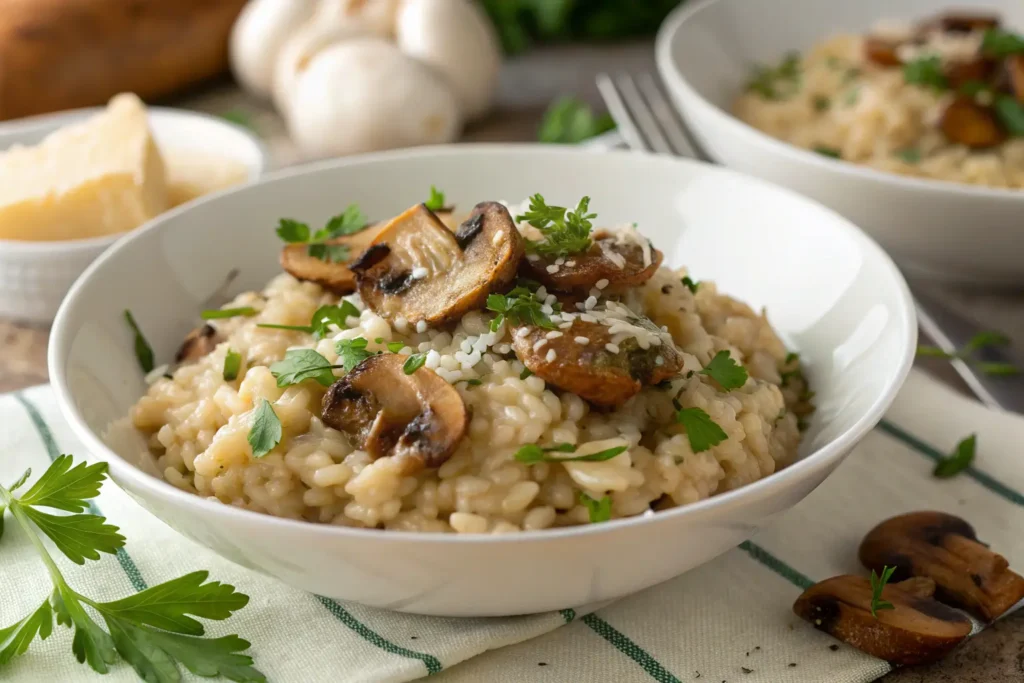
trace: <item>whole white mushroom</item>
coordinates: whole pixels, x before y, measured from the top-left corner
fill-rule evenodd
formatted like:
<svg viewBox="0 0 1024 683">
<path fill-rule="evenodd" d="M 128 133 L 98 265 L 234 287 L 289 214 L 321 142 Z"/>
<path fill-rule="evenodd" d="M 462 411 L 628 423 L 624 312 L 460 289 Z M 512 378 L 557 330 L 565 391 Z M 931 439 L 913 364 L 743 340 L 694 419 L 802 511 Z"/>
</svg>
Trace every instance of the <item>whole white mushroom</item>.
<svg viewBox="0 0 1024 683">
<path fill-rule="evenodd" d="M 472 0 L 402 0 L 396 19 L 395 34 L 398 46 L 406 54 L 421 60 L 437 69 L 448 78 L 457 95 L 463 115 L 469 120 L 476 118 L 487 112 L 493 102 L 501 61 L 500 44 L 492 24 L 482 9 Z"/>
<path fill-rule="evenodd" d="M 319 4 L 313 20 L 333 20 L 338 21 L 357 20 L 367 25 L 371 32 L 382 37 L 390 38 L 394 35 L 396 16 L 400 0 L 319 0 Z"/>
<path fill-rule="evenodd" d="M 454 141 L 461 129 L 462 119 L 456 97 L 447 81 L 428 66 L 406 55 L 393 44 L 379 38 L 356 38 L 334 44 L 317 53 L 296 80 L 288 125 L 293 139 L 306 154 L 312 156 L 331 156 Z"/>
<path fill-rule="evenodd" d="M 231 68 L 237 80 L 249 91 L 260 96 L 268 97 L 271 92 L 275 61 L 281 48 L 288 37 L 311 17 L 317 5 L 317 0 L 251 0 L 243 9 L 233 26 L 229 41 L 229 53 Z"/>
</svg>

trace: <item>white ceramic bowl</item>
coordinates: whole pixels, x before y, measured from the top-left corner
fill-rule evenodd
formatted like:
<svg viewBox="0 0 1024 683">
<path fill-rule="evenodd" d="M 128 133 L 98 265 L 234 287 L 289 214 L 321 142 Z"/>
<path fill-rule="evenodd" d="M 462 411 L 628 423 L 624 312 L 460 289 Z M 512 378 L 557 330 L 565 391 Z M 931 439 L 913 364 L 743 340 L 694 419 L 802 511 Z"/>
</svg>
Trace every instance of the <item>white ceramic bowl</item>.
<svg viewBox="0 0 1024 683">
<path fill-rule="evenodd" d="M 917 273 L 948 280 L 1019 285 L 1024 281 L 1024 191 L 997 189 L 906 177 L 827 158 L 770 137 L 731 115 L 731 104 L 749 78 L 754 64 L 774 62 L 791 49 L 804 50 L 827 36 L 842 32 L 863 32 L 881 18 L 921 19 L 954 7 L 986 9 L 1000 13 L 1008 25 L 1024 30 L 1024 4 L 1016 0 L 899 0 L 858 0 L 854 2 L 823 2 L 819 0 L 774 0 L 765 3 L 746 0 L 708 0 L 684 4 L 667 19 L 659 33 L 656 49 L 657 67 L 670 93 L 700 143 L 714 160 L 736 169 L 787 186 L 838 211 L 876 238 L 903 266 Z"/>
<path fill-rule="evenodd" d="M 235 561 L 311 592 L 370 605 L 436 615 L 507 615 L 573 607 L 626 595 L 680 574 L 737 545 L 816 488 L 882 415 L 909 371 L 917 338 L 911 298 L 895 266 L 879 247 L 845 219 L 793 193 L 731 171 L 694 162 L 620 152 L 599 154 L 575 148 L 482 145 L 419 149 L 338 160 L 280 174 L 174 211 L 118 243 L 89 268 L 69 293 L 56 319 L 49 351 L 49 371 L 63 413 L 93 455 L 110 462 L 111 477 L 143 505 L 179 531 Z M 448 198 L 463 206 L 487 198 L 517 200 L 540 190 L 553 203 L 573 202 L 586 193 L 603 222 L 635 221 L 674 265 L 689 264 L 696 278 L 715 280 L 723 290 L 761 308 L 807 362 L 818 408 L 796 464 L 757 483 L 690 506 L 598 525 L 497 536 L 432 534 L 353 529 L 274 518 L 190 495 L 147 473 L 142 437 L 106 444 L 102 435 L 146 390 L 121 313 L 130 307 L 161 360 L 170 358 L 185 333 L 194 326 L 201 303 L 232 267 L 241 269 L 232 293 L 260 287 L 279 271 L 276 219 L 287 215 L 318 224 L 353 200 L 370 216 L 387 217 L 422 199 L 432 183 L 446 191 Z"/>
<path fill-rule="evenodd" d="M 52 322 L 61 301 L 74 281 L 90 263 L 122 235 L 121 234 L 79 240 L 39 242 L 0 240 L 0 316 L 36 323 Z M 154 138 L 161 149 L 216 157 L 240 164 L 249 169 L 249 180 L 257 179 L 266 168 L 268 156 L 263 144 L 249 131 L 214 116 L 170 108 L 148 107 L 148 115 Z M 0 151 L 15 144 L 34 145 L 56 129 L 103 111 L 102 106 L 33 117 L 0 124 Z"/>
</svg>

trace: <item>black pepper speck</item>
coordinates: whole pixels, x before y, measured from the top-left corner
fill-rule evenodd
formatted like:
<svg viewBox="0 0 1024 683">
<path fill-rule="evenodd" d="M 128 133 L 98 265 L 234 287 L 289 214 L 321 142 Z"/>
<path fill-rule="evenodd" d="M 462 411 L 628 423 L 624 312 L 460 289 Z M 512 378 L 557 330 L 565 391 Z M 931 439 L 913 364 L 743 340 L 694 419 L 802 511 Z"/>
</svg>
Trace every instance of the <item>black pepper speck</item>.
<svg viewBox="0 0 1024 683">
<path fill-rule="evenodd" d="M 753 673 L 754 670 L 745 667 L 741 667 L 741 670 L 744 674 L 748 674 Z"/>
<path fill-rule="evenodd" d="M 829 649 L 832 651 L 837 651 L 839 650 L 839 646 L 835 644 L 833 644 L 829 646 Z"/>
</svg>

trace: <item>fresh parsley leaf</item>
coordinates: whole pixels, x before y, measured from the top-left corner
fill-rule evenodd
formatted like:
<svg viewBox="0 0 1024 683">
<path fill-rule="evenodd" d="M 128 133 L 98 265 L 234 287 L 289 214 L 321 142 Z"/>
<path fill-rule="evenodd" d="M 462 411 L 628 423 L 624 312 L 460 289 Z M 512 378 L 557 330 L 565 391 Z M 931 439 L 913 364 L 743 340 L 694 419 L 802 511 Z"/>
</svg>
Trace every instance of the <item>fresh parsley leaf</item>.
<svg viewBox="0 0 1024 683">
<path fill-rule="evenodd" d="M 990 375 L 1003 376 L 1015 375 L 1020 373 L 1020 369 L 1010 363 L 978 361 L 972 356 L 978 351 L 989 347 L 1006 345 L 1010 343 L 1009 338 L 1001 332 L 995 331 L 982 331 L 977 334 L 966 343 L 963 348 L 951 353 L 935 346 L 921 345 L 916 349 L 917 356 L 950 359 L 959 359 L 975 365 L 980 371 Z"/>
<path fill-rule="evenodd" d="M 1024 53 L 1024 36 L 998 28 L 989 28 L 984 34 L 981 49 L 982 53 L 992 57 L 1001 58 L 1015 54 Z"/>
<path fill-rule="evenodd" d="M 1015 137 L 1024 136 L 1024 105 L 1013 96 L 1007 95 L 999 95 L 993 103 L 993 108 L 996 116 L 1010 135 Z"/>
<path fill-rule="evenodd" d="M 367 217 L 363 214 L 358 205 L 353 203 L 346 207 L 344 212 L 329 219 L 325 227 L 318 231 L 313 236 L 315 240 L 324 240 L 357 233 L 364 229 L 368 221 Z"/>
<path fill-rule="evenodd" d="M 817 95 L 812 99 L 812 105 L 815 111 L 820 112 L 828 110 L 831 104 L 831 100 L 827 96 Z"/>
<path fill-rule="evenodd" d="M 574 211 L 569 211 L 564 207 L 547 205 L 543 196 L 538 193 L 530 198 L 529 212 L 515 218 L 519 222 L 527 222 L 542 233 L 544 240 L 527 240 L 526 245 L 528 251 L 551 257 L 565 256 L 585 251 L 591 246 L 590 234 L 592 226 L 591 219 L 596 218 L 596 214 L 588 213 L 590 198 L 585 196 L 579 202 Z"/>
<path fill-rule="evenodd" d="M 125 538 L 118 533 L 118 528 L 105 523 L 104 517 L 90 514 L 54 515 L 40 511 L 29 505 L 24 505 L 23 512 L 39 529 L 52 540 L 59 550 L 73 562 L 80 565 L 85 564 L 85 559 L 96 560 L 100 558 L 99 552 L 113 554 L 125 544 Z"/>
<path fill-rule="evenodd" d="M 38 636 L 41 640 L 45 640 L 51 634 L 53 625 L 53 616 L 49 601 L 45 599 L 40 607 L 21 620 L 8 627 L 0 629 L 0 667 L 15 657 L 25 652 L 32 641 Z"/>
<path fill-rule="evenodd" d="M 81 462 L 73 466 L 73 458 L 69 455 L 60 455 L 28 491 L 19 498 L 21 505 L 48 507 L 69 512 L 83 512 L 88 509 L 87 500 L 98 497 L 100 487 L 106 476 L 107 462 L 99 462 L 91 465 Z"/>
<path fill-rule="evenodd" d="M 539 300 L 534 292 L 524 286 L 517 286 L 506 295 L 496 294 L 487 295 L 486 308 L 491 311 L 499 314 L 491 323 L 490 329 L 495 332 L 503 320 L 507 318 L 514 325 L 530 325 L 546 329 L 555 329 L 555 325 L 542 309 L 544 304 Z M 553 312 L 557 313 L 561 311 L 560 305 L 556 301 L 552 306 Z"/>
<path fill-rule="evenodd" d="M 994 346 L 1004 346 L 1010 343 L 1010 338 L 1001 332 L 993 330 L 989 330 L 980 332 L 973 336 L 965 345 L 959 355 L 967 355 L 983 348 Z"/>
<path fill-rule="evenodd" d="M 684 426 L 692 451 L 696 453 L 705 451 L 727 439 L 728 435 L 703 409 L 695 407 L 678 409 L 676 416 L 676 421 Z"/>
<path fill-rule="evenodd" d="M 152 348 L 145 338 L 135 320 L 133 314 L 125 308 L 124 313 L 124 317 L 134 334 L 134 346 L 136 355 L 140 366 L 145 374 L 150 372 L 155 368 L 154 354 Z"/>
<path fill-rule="evenodd" d="M 348 329 L 347 320 L 350 317 L 360 318 L 360 312 L 356 306 L 347 300 L 343 300 L 339 305 L 324 305 L 317 309 L 312 316 L 310 324 L 305 326 L 266 324 L 257 324 L 257 328 L 280 329 L 303 332 L 313 335 L 316 340 L 323 339 L 331 333 L 330 324 L 342 329 Z"/>
<path fill-rule="evenodd" d="M 916 350 L 916 355 L 920 357 L 931 357 L 947 359 L 953 359 L 958 357 L 957 353 L 952 353 L 945 351 L 939 347 L 927 345 L 919 345 Z"/>
<path fill-rule="evenodd" d="M 309 256 L 331 262 L 339 262 L 347 260 L 350 254 L 347 245 L 327 244 L 331 239 L 360 232 L 367 225 L 367 219 L 356 204 L 350 204 L 343 213 L 332 217 L 324 227 L 314 232 L 306 223 L 281 217 L 276 233 L 284 241 L 291 244 L 307 244 Z"/>
<path fill-rule="evenodd" d="M 784 364 L 787 365 L 791 364 L 791 363 L 799 361 L 799 354 L 795 352 L 788 352 L 784 360 Z"/>
<path fill-rule="evenodd" d="M 400 341 L 390 341 L 392 342 L 387 342 L 386 347 L 390 353 L 397 353 L 407 346 L 404 342 Z M 376 343 L 380 343 L 379 341 Z"/>
<path fill-rule="evenodd" d="M 108 673 L 108 666 L 116 661 L 117 653 L 112 639 L 87 613 L 81 603 L 79 597 L 61 578 L 51 595 L 51 605 L 58 624 L 73 627 L 75 631 L 71 649 L 79 663 L 86 662 L 98 673 Z"/>
<path fill-rule="evenodd" d="M 308 248 L 308 254 L 314 258 L 332 263 L 338 263 L 348 261 L 350 252 L 348 246 L 340 244 L 311 244 Z"/>
<path fill-rule="evenodd" d="M 360 337 L 350 340 L 343 340 L 336 343 L 336 351 L 343 367 L 346 372 L 349 372 L 364 360 L 376 354 L 377 353 L 367 350 L 368 341 L 364 338 Z"/>
<path fill-rule="evenodd" d="M 922 157 L 920 150 L 914 147 L 909 147 L 896 151 L 893 155 L 906 163 L 911 164 L 916 164 L 920 162 Z"/>
<path fill-rule="evenodd" d="M 514 455 L 515 460 L 528 464 L 532 464 L 540 462 L 571 462 L 575 461 L 598 462 L 611 459 L 628 450 L 628 446 L 621 446 L 603 450 L 595 453 L 573 457 L 553 457 L 546 454 L 554 452 L 563 453 L 573 453 L 577 450 L 576 446 L 566 443 L 562 443 L 547 447 L 541 447 L 534 444 L 525 445 L 518 449 Z"/>
<path fill-rule="evenodd" d="M 877 619 L 877 610 L 895 609 L 893 604 L 880 598 L 884 587 L 890 579 L 896 568 L 895 566 L 884 566 L 880 578 L 872 568 L 870 582 L 872 590 L 872 595 L 870 609 L 872 616 Z"/>
<path fill-rule="evenodd" d="M 939 461 L 936 465 L 933 471 L 934 476 L 940 478 L 949 478 L 959 473 L 970 466 L 975 457 L 976 451 L 976 434 L 972 434 L 959 442 L 953 454 Z"/>
<path fill-rule="evenodd" d="M 456 385 L 461 382 L 465 382 L 469 386 L 478 386 L 482 384 L 482 380 L 475 378 L 465 378 L 454 381 L 453 385 Z"/>
<path fill-rule="evenodd" d="M 426 355 L 418 353 L 410 355 L 403 365 L 403 372 L 407 375 L 411 375 L 423 366 L 426 361 Z"/>
<path fill-rule="evenodd" d="M 15 491 L 23 485 L 31 475 L 32 471 L 29 467 L 12 485 L 8 487 L 8 490 L 13 493 Z"/>
<path fill-rule="evenodd" d="M 987 82 L 976 80 L 968 80 L 959 86 L 958 91 L 959 93 L 970 97 L 974 97 L 983 92 L 987 92 L 991 90 L 991 86 Z"/>
<path fill-rule="evenodd" d="M 698 290 L 700 283 L 691 279 L 689 276 L 684 276 L 681 280 L 681 284 L 685 286 L 692 294 L 696 294 Z"/>
<path fill-rule="evenodd" d="M 523 371 L 520 373 L 520 377 L 521 381 L 526 379 L 534 374 L 530 369 L 524 367 Z"/>
<path fill-rule="evenodd" d="M 234 124 L 248 129 L 254 133 L 258 133 L 252 122 L 251 116 L 246 112 L 239 110 L 230 110 L 221 114 L 221 118 Z"/>
<path fill-rule="evenodd" d="M 232 381 L 237 378 L 241 367 L 242 358 L 240 353 L 234 351 L 229 348 L 226 354 L 223 369 L 223 379 L 226 381 Z"/>
<path fill-rule="evenodd" d="M 821 145 L 813 147 L 813 151 L 821 155 L 835 159 L 840 159 L 842 158 L 840 150 L 834 148 Z"/>
<path fill-rule="evenodd" d="M 800 54 L 792 52 L 786 55 L 777 66 L 759 66 L 755 68 L 753 75 L 746 87 L 748 91 L 754 92 L 769 100 L 786 100 L 799 90 L 801 78 L 801 69 Z"/>
<path fill-rule="evenodd" d="M 950 87 L 944 73 L 941 58 L 936 55 L 921 57 L 903 65 L 904 82 L 938 90 L 944 90 Z"/>
<path fill-rule="evenodd" d="M 607 521 L 611 518 L 611 500 L 610 496 L 606 495 L 600 499 L 595 499 L 591 497 L 586 493 L 581 491 L 579 497 L 580 503 L 586 507 L 588 511 L 591 524 L 592 523 Z"/>
<path fill-rule="evenodd" d="M 729 352 L 724 350 L 718 352 L 701 372 L 714 380 L 727 391 L 742 387 L 748 379 L 748 371 L 733 360 Z"/>
<path fill-rule="evenodd" d="M 276 231 L 277 235 L 284 241 L 288 243 L 305 243 L 310 240 L 311 230 L 308 224 L 288 218 L 280 218 Z"/>
<path fill-rule="evenodd" d="M 978 362 L 976 364 L 980 371 L 986 374 L 994 376 L 1013 376 L 1017 375 L 1021 372 L 1019 368 L 1009 363 L 989 362 Z"/>
<path fill-rule="evenodd" d="M 431 185 L 429 199 L 423 204 L 426 208 L 432 211 L 439 211 L 445 207 L 445 193 L 438 190 L 435 186 Z"/>
<path fill-rule="evenodd" d="M 254 412 L 253 423 L 247 437 L 248 442 L 252 448 L 254 458 L 260 458 L 264 456 L 280 443 L 282 436 L 282 427 L 280 421 L 268 400 L 263 397 Z"/>
<path fill-rule="evenodd" d="M 239 308 L 219 309 L 209 309 L 201 312 L 201 317 L 203 320 L 224 319 L 242 316 L 247 317 L 257 316 L 258 312 L 254 307 L 237 307 Z"/>
<path fill-rule="evenodd" d="M 608 114 L 596 115 L 584 101 L 571 97 L 561 97 L 552 102 L 544 114 L 538 133 L 538 140 L 544 143 L 567 144 L 576 144 L 615 128 L 615 123 Z"/>
<path fill-rule="evenodd" d="M 287 349 L 284 359 L 273 364 L 269 368 L 272 374 L 276 378 L 278 387 L 285 387 L 300 383 L 306 380 L 312 379 L 324 386 L 330 386 L 336 379 L 333 371 L 334 367 L 324 356 L 312 349 Z"/>
</svg>

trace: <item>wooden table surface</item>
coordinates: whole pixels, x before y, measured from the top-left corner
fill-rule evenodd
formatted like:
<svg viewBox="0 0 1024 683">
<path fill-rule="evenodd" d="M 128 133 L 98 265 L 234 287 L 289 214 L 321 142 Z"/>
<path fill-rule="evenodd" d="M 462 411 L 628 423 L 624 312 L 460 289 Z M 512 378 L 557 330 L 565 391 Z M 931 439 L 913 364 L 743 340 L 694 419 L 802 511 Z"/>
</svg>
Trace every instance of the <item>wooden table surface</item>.
<svg viewBox="0 0 1024 683">
<path fill-rule="evenodd" d="M 574 94 L 599 106 L 600 101 L 594 84 L 594 75 L 603 70 L 645 71 L 654 70 L 651 45 L 647 42 L 612 46 L 541 49 L 509 62 L 502 73 L 496 110 L 487 120 L 474 125 L 464 134 L 467 141 L 532 141 L 546 104 L 559 95 Z M 886 683 L 979 683 L 1024 682 L 1024 609 L 975 637 L 938 664 L 901 670 L 884 677 Z M 211 112 L 245 111 L 271 150 L 276 167 L 303 161 L 288 140 L 282 123 L 271 108 L 246 96 L 230 84 L 217 84 L 169 104 Z M 49 329 L 0 319 L 0 393 L 47 382 L 46 351 Z M 948 300 L 977 319 L 984 326 L 1002 330 L 1015 339 L 1024 339 L 1024 296 L 1012 293 L 996 293 L 941 287 Z M 956 378 L 942 362 L 930 362 L 927 368 L 956 384 Z"/>
</svg>

